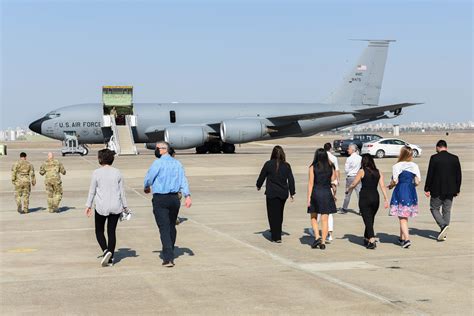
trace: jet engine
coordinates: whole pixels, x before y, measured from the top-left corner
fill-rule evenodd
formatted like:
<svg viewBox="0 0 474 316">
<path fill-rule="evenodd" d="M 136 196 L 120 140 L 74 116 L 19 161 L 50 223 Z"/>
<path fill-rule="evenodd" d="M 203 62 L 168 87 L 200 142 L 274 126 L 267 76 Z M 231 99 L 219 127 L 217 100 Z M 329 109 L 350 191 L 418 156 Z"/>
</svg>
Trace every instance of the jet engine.
<svg viewBox="0 0 474 316">
<path fill-rule="evenodd" d="M 236 120 L 231 120 L 223 121 L 220 126 L 220 135 L 223 142 L 234 144 L 243 143 L 252 141 L 257 140 L 268 134 L 270 131 L 266 125 L 260 120 L 254 119 L 238 119 Z"/>
<path fill-rule="evenodd" d="M 200 126 L 173 126 L 165 129 L 164 136 L 165 141 L 169 143 L 172 148 L 179 149 L 186 149 L 200 146 L 207 142 L 209 138 L 209 134 Z"/>
</svg>

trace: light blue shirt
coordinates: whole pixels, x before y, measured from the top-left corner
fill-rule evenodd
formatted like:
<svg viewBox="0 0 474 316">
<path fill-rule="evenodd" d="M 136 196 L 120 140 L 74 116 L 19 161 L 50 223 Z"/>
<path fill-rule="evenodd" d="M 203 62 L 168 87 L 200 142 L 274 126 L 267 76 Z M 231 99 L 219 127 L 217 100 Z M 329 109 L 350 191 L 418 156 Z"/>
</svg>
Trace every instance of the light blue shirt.
<svg viewBox="0 0 474 316">
<path fill-rule="evenodd" d="M 153 194 L 157 193 L 159 194 L 176 193 L 181 192 L 185 197 L 190 195 L 189 187 L 182 164 L 168 154 L 167 154 L 158 159 L 155 160 L 150 167 L 145 177 L 144 184 L 144 188 L 151 187 Z"/>
</svg>

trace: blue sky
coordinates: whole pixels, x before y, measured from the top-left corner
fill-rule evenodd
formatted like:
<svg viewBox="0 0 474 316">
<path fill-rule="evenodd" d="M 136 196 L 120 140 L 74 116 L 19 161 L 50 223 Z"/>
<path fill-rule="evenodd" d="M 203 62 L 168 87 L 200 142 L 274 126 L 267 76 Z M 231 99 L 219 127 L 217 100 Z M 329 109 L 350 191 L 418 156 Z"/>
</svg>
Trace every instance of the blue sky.
<svg viewBox="0 0 474 316">
<path fill-rule="evenodd" d="M 101 85 L 130 84 L 134 86 L 136 102 L 322 102 L 338 84 L 367 44 L 347 40 L 353 38 L 397 39 L 390 48 L 381 97 L 381 105 L 402 102 L 426 102 L 426 104 L 407 110 L 405 115 L 391 122 L 398 123 L 417 121 L 466 121 L 473 118 L 472 87 L 472 1 L 243 1 L 40 1 L 2 0 L 2 60 L 1 95 L 2 111 L 1 128 L 24 126 L 51 110 L 64 105 L 101 101 Z"/>
</svg>

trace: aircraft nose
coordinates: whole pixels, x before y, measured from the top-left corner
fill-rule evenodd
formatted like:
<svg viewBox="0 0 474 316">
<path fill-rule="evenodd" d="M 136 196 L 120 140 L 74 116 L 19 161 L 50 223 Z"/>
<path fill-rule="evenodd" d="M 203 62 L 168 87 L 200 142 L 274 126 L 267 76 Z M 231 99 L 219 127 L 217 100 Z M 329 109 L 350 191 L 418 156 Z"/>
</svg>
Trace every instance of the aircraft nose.
<svg viewBox="0 0 474 316">
<path fill-rule="evenodd" d="M 41 126 L 44 119 L 40 119 L 36 120 L 29 125 L 29 129 L 36 133 L 41 134 Z"/>
</svg>

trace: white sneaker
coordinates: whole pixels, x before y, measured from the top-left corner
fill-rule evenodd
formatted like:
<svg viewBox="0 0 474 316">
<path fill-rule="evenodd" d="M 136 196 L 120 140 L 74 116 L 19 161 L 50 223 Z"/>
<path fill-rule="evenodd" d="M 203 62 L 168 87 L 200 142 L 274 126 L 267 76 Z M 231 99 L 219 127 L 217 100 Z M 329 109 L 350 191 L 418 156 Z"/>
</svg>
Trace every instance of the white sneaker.
<svg viewBox="0 0 474 316">
<path fill-rule="evenodd" d="M 446 240 L 445 239 L 447 235 L 447 232 L 449 228 L 449 226 L 447 225 L 443 227 L 440 232 L 437 238 L 438 241 Z"/>
<path fill-rule="evenodd" d="M 327 241 L 333 241 L 333 239 L 332 234 L 328 234 Z"/>
<path fill-rule="evenodd" d="M 102 268 L 103 267 L 109 266 L 108 265 L 110 258 L 111 260 L 112 254 L 110 251 L 107 251 L 103 257 L 101 261 Z"/>
</svg>

